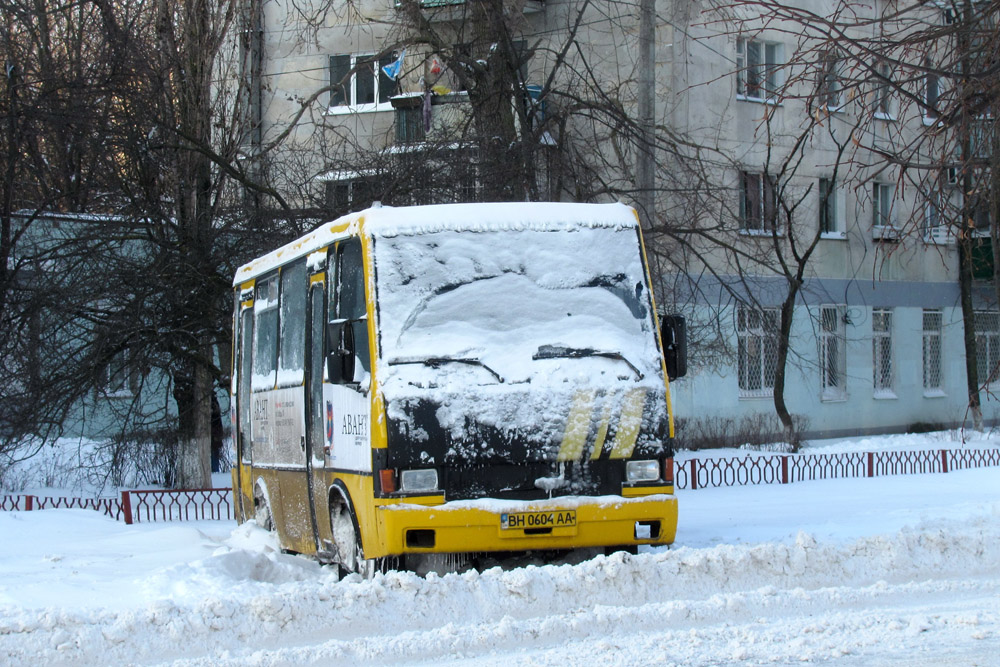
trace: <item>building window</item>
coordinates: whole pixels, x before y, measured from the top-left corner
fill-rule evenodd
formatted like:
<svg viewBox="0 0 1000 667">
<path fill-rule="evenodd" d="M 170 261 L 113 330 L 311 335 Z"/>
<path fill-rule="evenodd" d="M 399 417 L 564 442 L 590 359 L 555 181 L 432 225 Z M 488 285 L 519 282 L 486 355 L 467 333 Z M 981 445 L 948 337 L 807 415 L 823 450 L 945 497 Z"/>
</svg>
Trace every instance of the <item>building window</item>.
<svg viewBox="0 0 1000 667">
<path fill-rule="evenodd" d="M 845 306 L 822 306 L 820 310 L 819 354 L 822 400 L 842 400 L 846 398 L 846 362 L 845 351 L 846 345 L 845 320 Z"/>
<path fill-rule="evenodd" d="M 845 205 L 843 191 L 834 179 L 826 178 L 820 178 L 818 183 L 819 209 L 819 223 L 821 234 L 828 235 L 843 236 L 845 229 L 843 217 Z"/>
<path fill-rule="evenodd" d="M 843 103 L 843 95 L 842 62 L 835 50 L 827 50 L 821 57 L 819 77 L 819 102 L 831 110 L 837 110 Z"/>
<path fill-rule="evenodd" d="M 975 119 L 969 126 L 969 148 L 972 157 L 984 159 L 991 158 L 994 144 L 995 122 L 993 117 Z"/>
<path fill-rule="evenodd" d="M 776 97 L 780 82 L 780 66 L 781 44 L 739 38 L 737 42 L 737 94 L 739 98 L 763 101 L 771 101 Z"/>
<path fill-rule="evenodd" d="M 114 353 L 105 366 L 103 370 L 101 381 L 103 395 L 107 397 L 129 397 L 133 395 L 132 376 L 129 350 L 125 348 Z"/>
<path fill-rule="evenodd" d="M 776 229 L 777 212 L 776 207 L 776 184 L 773 176 L 766 174 L 746 172 L 740 172 L 740 216 L 741 230 L 751 233 L 770 233 Z"/>
<path fill-rule="evenodd" d="M 773 397 L 774 381 L 776 372 L 779 312 L 777 308 L 754 309 L 749 307 L 739 306 L 737 311 L 738 367 L 739 395 L 744 398 Z"/>
<path fill-rule="evenodd" d="M 877 74 L 875 88 L 874 109 L 876 118 L 890 120 L 894 118 L 893 114 L 891 90 L 892 78 L 892 71 L 891 66 L 887 63 L 880 63 L 875 70 Z"/>
<path fill-rule="evenodd" d="M 895 398 L 892 339 L 892 310 L 887 308 L 875 308 L 872 312 L 872 322 L 873 336 L 872 341 L 874 394 L 876 398 L 883 397 Z"/>
<path fill-rule="evenodd" d="M 924 204 L 924 214 L 923 225 L 924 237 L 926 241 L 942 242 L 947 240 L 947 234 L 948 230 L 944 223 L 943 208 L 942 204 L 943 198 L 941 194 L 936 192 L 932 192 L 925 197 Z"/>
<path fill-rule="evenodd" d="M 977 374 L 980 385 L 991 389 L 1000 384 L 1000 313 L 993 311 L 979 311 L 974 313 L 977 362 Z"/>
<path fill-rule="evenodd" d="M 976 193 L 969 196 L 969 202 L 968 206 L 970 213 L 971 221 L 978 235 L 988 235 L 991 228 L 991 223 L 990 198 L 989 193 Z"/>
<path fill-rule="evenodd" d="M 932 120 L 938 117 L 937 107 L 939 99 L 939 77 L 937 73 L 930 71 L 932 67 L 932 62 L 928 59 L 924 61 L 924 65 L 927 70 L 924 79 L 924 104 L 923 115 L 925 120 Z"/>
<path fill-rule="evenodd" d="M 389 98 L 397 92 L 397 83 L 383 72 L 381 68 L 397 60 L 394 53 L 378 59 L 372 54 L 362 55 L 330 55 L 329 64 L 331 92 L 329 108 L 342 108 L 357 111 L 383 109 L 390 109 Z"/>
<path fill-rule="evenodd" d="M 355 179 L 330 181 L 325 184 L 324 203 L 326 211 L 331 215 L 339 216 L 351 212 L 360 211 L 371 206 L 374 201 L 378 200 L 377 180 L 373 177 L 359 177 Z"/>
<path fill-rule="evenodd" d="M 893 186 L 883 183 L 873 183 L 872 188 L 873 216 L 872 225 L 874 238 L 894 238 L 896 234 L 893 217 L 894 213 L 893 206 Z"/>
<path fill-rule="evenodd" d="M 923 383 L 924 393 L 933 395 L 942 393 L 942 312 L 938 310 L 924 309 L 923 314 L 922 354 L 923 374 Z"/>
<path fill-rule="evenodd" d="M 395 125 L 395 133 L 396 143 L 402 144 L 409 143 L 417 143 L 425 141 L 425 127 L 423 117 L 423 111 L 422 107 L 414 107 L 410 108 L 399 108 L 396 110 Z"/>
</svg>

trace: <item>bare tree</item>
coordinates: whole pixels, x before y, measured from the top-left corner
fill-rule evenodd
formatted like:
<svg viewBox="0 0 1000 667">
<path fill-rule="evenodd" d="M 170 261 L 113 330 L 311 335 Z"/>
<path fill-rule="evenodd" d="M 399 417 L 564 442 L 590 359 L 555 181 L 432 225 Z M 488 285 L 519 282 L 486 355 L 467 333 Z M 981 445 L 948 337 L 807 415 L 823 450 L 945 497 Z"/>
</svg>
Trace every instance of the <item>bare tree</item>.
<svg viewBox="0 0 1000 667">
<path fill-rule="evenodd" d="M 177 431 L 178 453 L 174 483 L 199 488 L 209 485 L 209 446 L 220 440 L 222 418 L 216 390 L 227 386 L 230 340 L 229 285 L 236 266 L 285 234 L 294 234 L 299 212 L 290 210 L 282 197 L 262 180 L 261 157 L 246 150 L 252 125 L 247 97 L 239 92 L 240 40 L 232 33 L 240 2 L 172 2 L 118 5 L 97 0 L 67 5 L 5 0 L 3 132 L 0 147 L 3 158 L 0 300 L 4 420 L 1 434 L 7 450 L 53 438 L 83 401 L 105 391 L 109 380 L 127 376 L 133 400 L 108 403 L 122 432 Z M 155 404 L 140 389 L 156 377 L 166 378 L 176 409 L 168 407 L 167 395 Z M 267 201 L 276 214 L 260 215 L 260 200 Z M 249 206 L 244 191 L 256 194 L 256 206 Z"/>
<path fill-rule="evenodd" d="M 846 64 L 847 88 L 855 91 L 852 101 L 862 122 L 855 130 L 850 159 L 855 166 L 850 175 L 860 186 L 877 178 L 894 180 L 897 193 L 912 192 L 923 201 L 909 214 L 898 212 L 900 237 L 955 240 L 958 247 L 956 272 L 961 296 L 969 409 L 975 426 L 981 426 L 980 386 L 989 379 L 978 375 L 986 360 L 978 360 L 973 282 L 974 264 L 984 241 L 991 239 L 993 257 L 997 251 L 997 175 L 993 168 L 998 78 L 998 39 L 996 3 L 959 0 L 940 2 L 868 3 L 834 2 L 826 12 L 775 0 L 747 0 L 728 4 L 789 35 L 806 36 L 815 46 L 811 53 L 799 54 L 814 60 L 821 51 L 835 51 Z M 994 290 L 1000 290 L 1000 274 L 994 273 Z M 895 243 L 881 248 L 888 253 L 895 251 Z M 987 369 L 990 378 L 997 369 Z"/>
<path fill-rule="evenodd" d="M 101 251 L 102 242 L 71 246 L 54 215 L 85 210 L 101 210 L 108 205 L 106 170 L 110 157 L 105 139 L 112 125 L 113 92 L 127 81 L 127 67 L 108 46 L 108 38 L 134 18 L 127 12 L 113 19 L 108 7 L 100 2 L 52 6 L 48 3 L 4 0 L 0 40 L 4 57 L 3 92 L 0 108 L 0 268 L 0 402 L 3 406 L 0 451 L 12 451 L 25 442 L 37 443 L 58 433 L 73 404 L 87 393 L 95 366 L 101 362 L 78 347 L 80 325 L 105 289 L 78 271 L 92 254 Z M 56 347 L 46 347 L 55 332 L 61 332 L 62 339 Z"/>
<path fill-rule="evenodd" d="M 719 192 L 719 174 L 733 161 L 719 146 L 697 141 L 675 129 L 662 113 L 651 134 L 637 114 L 637 96 L 645 78 L 630 48 L 641 23 L 637 4 L 581 2 L 563 6 L 543 24 L 524 13 L 523 2 L 467 3 L 433 9 L 412 0 L 399 3 L 401 19 L 385 25 L 387 47 L 377 58 L 406 49 L 406 65 L 400 79 L 408 94 L 395 97 L 397 134 L 362 136 L 343 131 L 313 114 L 318 131 L 309 138 L 314 151 L 327 158 L 322 169 L 331 174 L 369 174 L 368 188 L 351 205 L 359 209 L 374 200 L 395 204 L 506 199 L 569 199 L 579 201 L 625 200 L 639 205 L 641 194 L 653 194 L 659 205 L 643 216 L 654 273 L 659 278 L 658 301 L 675 309 L 684 289 L 700 289 L 690 280 L 675 294 L 670 277 L 715 271 L 716 265 L 707 258 L 726 243 L 744 263 L 759 264 L 759 255 L 733 246 L 735 217 L 722 216 L 722 206 L 732 213 L 731 190 Z M 654 193 L 644 193 L 636 170 L 637 156 L 652 152 L 660 166 Z M 698 348 L 724 354 L 717 318 L 708 318 L 705 327 L 692 332 Z M 419 122 L 416 137 L 398 131 L 406 122 L 407 112 L 414 112 Z M 323 88 L 304 101 L 325 110 Z M 300 173 L 303 181 L 316 173 L 304 159 Z M 332 202 L 330 213 L 344 213 L 346 202 Z M 330 87 L 335 88 L 357 72 L 350 72 Z"/>
</svg>

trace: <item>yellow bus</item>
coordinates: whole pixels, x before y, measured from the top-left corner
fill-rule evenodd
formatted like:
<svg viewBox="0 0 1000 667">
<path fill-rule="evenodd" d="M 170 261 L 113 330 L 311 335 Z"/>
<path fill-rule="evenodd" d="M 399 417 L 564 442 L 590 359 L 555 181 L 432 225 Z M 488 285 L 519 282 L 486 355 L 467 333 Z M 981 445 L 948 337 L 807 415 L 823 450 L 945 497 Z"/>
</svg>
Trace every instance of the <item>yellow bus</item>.
<svg viewBox="0 0 1000 667">
<path fill-rule="evenodd" d="M 234 280 L 233 418 L 237 457 L 233 475 L 236 516 L 276 531 L 283 549 L 335 563 L 348 573 L 412 566 L 430 554 L 458 558 L 501 552 L 557 552 L 584 547 L 630 549 L 673 542 L 677 518 L 672 475 L 673 424 L 667 378 L 684 374 L 684 319 L 672 315 L 659 325 L 635 209 L 620 204 L 498 203 L 373 208 L 328 222 L 301 238 L 240 267 Z"/>
</svg>

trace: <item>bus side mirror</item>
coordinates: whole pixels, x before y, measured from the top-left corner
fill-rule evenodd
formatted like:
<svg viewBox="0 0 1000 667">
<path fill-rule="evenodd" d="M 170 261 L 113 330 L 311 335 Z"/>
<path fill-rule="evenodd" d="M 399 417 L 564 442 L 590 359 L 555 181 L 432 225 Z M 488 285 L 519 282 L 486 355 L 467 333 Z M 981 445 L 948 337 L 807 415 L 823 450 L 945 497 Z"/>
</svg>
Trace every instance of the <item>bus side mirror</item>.
<svg viewBox="0 0 1000 667">
<path fill-rule="evenodd" d="M 686 322 L 683 316 L 676 314 L 662 316 L 661 322 L 661 338 L 664 349 L 665 359 L 668 378 L 672 381 L 685 375 L 687 371 L 687 347 Z"/>
<path fill-rule="evenodd" d="M 327 373 L 329 381 L 334 384 L 344 384 L 353 381 L 355 357 L 354 351 L 352 329 L 348 321 L 344 320 L 329 322 L 326 327 Z"/>
</svg>

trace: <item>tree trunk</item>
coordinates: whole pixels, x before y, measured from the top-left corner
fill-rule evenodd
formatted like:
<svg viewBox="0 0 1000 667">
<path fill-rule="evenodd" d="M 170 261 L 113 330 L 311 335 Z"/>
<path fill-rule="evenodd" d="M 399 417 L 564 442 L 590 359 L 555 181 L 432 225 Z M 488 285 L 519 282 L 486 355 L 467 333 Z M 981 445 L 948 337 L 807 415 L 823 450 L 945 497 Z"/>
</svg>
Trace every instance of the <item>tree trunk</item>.
<svg viewBox="0 0 1000 667">
<path fill-rule="evenodd" d="M 520 54 L 513 52 L 503 2 L 474 3 L 474 20 L 477 43 L 487 47 L 482 57 L 487 64 L 474 77 L 475 85 L 468 91 L 479 152 L 479 165 L 483 201 L 525 200 L 528 196 L 526 161 L 531 160 L 518 146 L 519 140 L 515 123 L 515 104 L 523 102 L 515 98 L 522 92 L 517 67 Z M 498 42 L 497 36 L 507 37 Z"/>
<path fill-rule="evenodd" d="M 794 314 L 795 303 L 799 289 L 799 283 L 790 281 L 788 291 L 781 307 L 781 311 L 777 345 L 777 353 L 773 395 L 774 406 L 778 417 L 781 422 L 785 432 L 785 436 L 790 443 L 794 442 L 794 426 L 792 418 L 785 403 L 784 395 L 787 357 L 790 347 L 790 335 Z"/>
<path fill-rule="evenodd" d="M 5 314 L 8 291 L 12 285 L 9 267 L 9 261 L 13 253 L 13 232 L 12 219 L 14 195 L 16 184 L 16 165 L 20 154 L 17 118 L 17 85 L 18 69 L 13 63 L 6 63 L 7 103 L 7 114 L 5 149 L 2 187 L 0 185 L 0 315 Z"/>
<path fill-rule="evenodd" d="M 207 488 L 211 486 L 211 464 L 212 424 L 211 409 L 213 386 L 211 376 L 207 368 L 201 363 L 192 363 L 190 369 L 190 374 L 186 378 L 183 374 L 175 375 L 174 395 L 178 406 L 178 447 L 176 463 L 176 488 Z"/>
<path fill-rule="evenodd" d="M 1000 129 L 997 125 L 997 114 L 1000 109 L 994 108 L 992 115 L 993 121 L 990 129 L 991 137 L 990 165 L 989 170 L 989 224 L 992 256 L 993 282 L 994 297 L 998 308 L 1000 308 L 1000 260 L 1000 217 Z M 998 371 L 994 368 L 990 368 L 991 375 Z"/>
<path fill-rule="evenodd" d="M 968 398 L 968 409 L 973 421 L 973 426 L 977 431 L 982 429 L 982 415 L 979 389 L 978 366 L 978 354 L 975 329 L 975 314 L 973 296 L 973 262 L 972 253 L 975 228 L 974 213 L 971 200 L 973 191 L 972 170 L 968 168 L 974 155 L 971 130 L 972 114 L 966 105 L 973 91 L 969 91 L 970 83 L 967 76 L 972 70 L 970 45 L 973 22 L 972 2 L 964 0 L 962 7 L 962 20 L 957 35 L 957 45 L 961 56 L 959 88 L 961 104 L 961 113 L 958 126 L 958 140 L 962 164 L 967 165 L 962 178 L 963 192 L 959 236 L 959 275 L 960 297 L 962 312 Z"/>
<path fill-rule="evenodd" d="M 212 329 L 215 310 L 214 295 L 210 286 L 214 269 L 210 251 L 213 241 L 212 180 L 211 163 L 201 149 L 212 145 L 212 92 L 211 81 L 213 57 L 210 2 L 203 0 L 177 4 L 161 0 L 159 7 L 159 40 L 165 71 L 173 75 L 172 87 L 168 87 L 169 98 L 164 101 L 165 116 L 178 130 L 179 141 L 174 152 L 177 243 L 171 249 L 179 276 L 190 278 L 188 294 L 179 311 L 177 328 L 184 333 L 179 342 L 182 370 L 175 374 L 175 397 L 178 407 L 177 485 L 182 488 L 205 488 L 211 481 L 212 407 L 213 376 L 208 367 L 212 364 L 214 347 L 207 341 L 205 332 Z"/>
<path fill-rule="evenodd" d="M 960 239 L 959 266 L 959 275 L 960 297 L 962 312 L 968 398 L 968 409 L 973 421 L 973 426 L 977 431 L 982 429 L 982 414 L 980 400 L 977 360 L 978 356 L 977 352 L 975 328 L 975 316 L 972 291 L 973 283 L 971 248 L 971 239 L 967 229 L 963 229 Z"/>
</svg>

